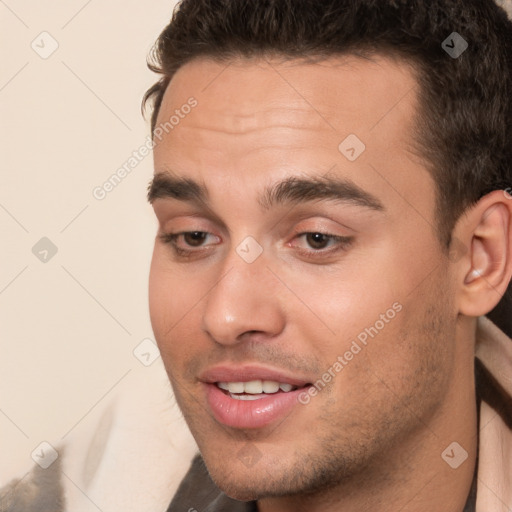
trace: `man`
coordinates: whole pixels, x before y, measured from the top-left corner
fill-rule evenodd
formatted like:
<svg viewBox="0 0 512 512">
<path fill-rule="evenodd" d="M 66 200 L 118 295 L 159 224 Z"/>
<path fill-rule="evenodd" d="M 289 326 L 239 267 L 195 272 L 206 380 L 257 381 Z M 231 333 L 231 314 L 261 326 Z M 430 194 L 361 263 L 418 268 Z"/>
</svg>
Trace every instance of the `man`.
<svg viewBox="0 0 512 512">
<path fill-rule="evenodd" d="M 155 175 L 147 193 L 159 223 L 150 276 L 150 313 L 154 332 L 175 396 L 200 450 L 168 510 L 353 511 L 512 511 L 512 496 L 508 474 L 511 467 L 510 399 L 503 388 L 511 388 L 512 352 L 507 338 L 482 317 L 495 308 L 505 294 L 512 274 L 512 175 L 512 26 L 504 11 L 489 0 L 456 1 L 342 0 L 269 0 L 264 2 L 184 0 L 158 40 L 153 68 L 163 76 L 145 97 L 154 101 Z"/>
<path fill-rule="evenodd" d="M 414 0 L 268 0 L 264 2 L 184 0 L 157 42 L 154 67 L 163 77 L 146 95 L 154 102 L 152 121 L 156 172 L 148 193 L 159 223 L 150 277 L 150 313 L 155 336 L 177 400 L 200 450 L 173 498 L 167 492 L 173 482 L 164 477 L 179 457 L 167 445 L 174 426 L 156 414 L 150 431 L 126 421 L 108 407 L 95 433 L 71 462 L 84 481 L 71 483 L 60 463 L 16 482 L 4 491 L 12 510 L 76 510 L 69 495 L 81 493 L 92 510 L 161 510 L 160 502 L 170 511 L 382 511 L 502 512 L 511 510 L 512 341 L 483 315 L 500 315 L 503 327 L 510 326 L 510 305 L 505 295 L 512 273 L 512 76 L 512 24 L 491 0 Z M 144 507 L 129 507 L 141 493 L 148 498 Z M 133 452 L 132 464 L 121 464 L 126 451 Z M 150 410 L 131 411 L 141 422 Z M 165 396 L 155 399 L 161 409 Z"/>
</svg>

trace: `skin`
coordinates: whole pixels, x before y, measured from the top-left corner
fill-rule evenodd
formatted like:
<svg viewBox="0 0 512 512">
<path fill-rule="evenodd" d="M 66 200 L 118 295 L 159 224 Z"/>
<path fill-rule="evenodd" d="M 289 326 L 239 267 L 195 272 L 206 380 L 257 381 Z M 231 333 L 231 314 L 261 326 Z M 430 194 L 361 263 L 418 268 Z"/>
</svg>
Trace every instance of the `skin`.
<svg viewBox="0 0 512 512">
<path fill-rule="evenodd" d="M 176 238 L 179 249 L 192 251 L 184 257 L 156 236 L 148 293 L 152 325 L 176 398 L 216 484 L 232 498 L 257 501 L 260 512 L 360 510 L 461 511 L 466 501 L 474 472 L 477 433 L 473 365 L 476 317 L 490 310 L 510 277 L 510 202 L 497 192 L 480 201 L 457 225 L 454 234 L 466 250 L 458 258 L 448 258 L 437 237 L 435 212 L 435 184 L 413 147 L 414 120 L 417 109 L 417 82 L 410 66 L 381 55 L 369 60 L 346 55 L 314 64 L 261 59 L 233 61 L 229 64 L 197 59 L 178 70 L 165 94 L 157 124 L 165 121 L 193 95 L 199 105 L 155 145 L 155 172 L 192 179 L 208 188 L 208 204 L 159 197 L 152 202 L 158 222 L 158 234 L 200 231 L 209 234 L 199 246 L 190 246 L 190 238 Z M 403 309 L 306 405 L 298 405 L 281 421 L 260 429 L 234 429 L 216 422 L 209 409 L 198 376 L 208 367 L 222 363 L 259 363 L 316 382 L 351 345 L 352 341 L 398 301 Z M 264 210 L 258 199 L 264 188 L 287 177 L 343 177 L 377 198 L 384 208 L 376 210 L 349 202 L 322 200 L 279 204 Z M 352 163 L 338 149 L 338 145 L 350 134 L 356 134 L 367 149 Z M 468 452 L 468 459 L 454 471 L 440 456 L 454 440 Z M 264 249 L 258 260 L 248 265 L 235 249 L 249 235 Z M 310 245 L 304 233 L 319 233 L 352 238 L 346 247 L 329 238 L 326 250 Z M 248 447 L 258 458 L 250 468 L 244 464 L 239 451 Z M 470 274 L 476 265 L 481 275 Z"/>
</svg>

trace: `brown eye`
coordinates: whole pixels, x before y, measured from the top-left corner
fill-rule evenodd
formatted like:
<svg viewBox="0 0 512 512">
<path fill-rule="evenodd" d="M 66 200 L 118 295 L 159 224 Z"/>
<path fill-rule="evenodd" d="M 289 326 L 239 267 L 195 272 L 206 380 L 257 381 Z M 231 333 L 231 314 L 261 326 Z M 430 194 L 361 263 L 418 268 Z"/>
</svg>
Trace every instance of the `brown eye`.
<svg viewBox="0 0 512 512">
<path fill-rule="evenodd" d="M 303 257 L 318 261 L 324 261 L 339 253 L 345 252 L 349 249 L 353 242 L 353 237 L 349 236 L 341 236 L 327 233 L 317 232 L 304 232 L 298 234 L 295 240 L 299 240 L 299 244 L 292 241 L 290 245 L 295 248 L 298 254 Z"/>
<path fill-rule="evenodd" d="M 208 234 L 209 233 L 196 231 L 194 232 L 183 233 L 183 239 L 187 245 L 188 245 L 192 247 L 197 247 L 201 246 L 204 242 Z"/>
<path fill-rule="evenodd" d="M 306 238 L 307 242 L 311 248 L 319 250 L 327 247 L 332 238 L 331 236 L 320 233 L 307 233 Z"/>
</svg>

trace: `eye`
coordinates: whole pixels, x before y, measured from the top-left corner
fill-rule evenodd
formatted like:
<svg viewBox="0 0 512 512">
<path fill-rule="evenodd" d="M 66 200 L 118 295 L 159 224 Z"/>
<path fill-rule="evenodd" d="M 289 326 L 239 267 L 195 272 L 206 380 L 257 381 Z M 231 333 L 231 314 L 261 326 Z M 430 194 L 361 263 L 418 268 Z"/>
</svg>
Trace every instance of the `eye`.
<svg viewBox="0 0 512 512">
<path fill-rule="evenodd" d="M 306 233 L 302 236 L 304 236 L 306 241 L 310 247 L 317 250 L 324 249 L 329 245 L 329 243 L 333 241 L 333 237 L 329 235 L 322 233 Z"/>
<path fill-rule="evenodd" d="M 353 237 L 340 236 L 319 232 L 308 232 L 304 233 L 299 233 L 296 238 L 302 242 L 298 244 L 292 243 L 292 246 L 296 248 L 301 254 L 312 257 L 329 255 L 347 249 L 353 241 Z"/>
<path fill-rule="evenodd" d="M 194 247 L 198 247 L 202 245 L 206 239 L 209 234 L 205 232 L 196 231 L 190 232 L 182 233 L 183 241 L 188 245 Z"/>
<path fill-rule="evenodd" d="M 209 248 L 209 246 L 219 243 L 220 238 L 210 233 L 201 231 L 188 231 L 190 232 L 172 233 L 164 233 L 159 235 L 160 240 L 164 243 L 170 245 L 177 256 L 189 256 L 196 252 Z M 211 239 L 212 239 L 212 243 L 206 243 Z"/>
</svg>

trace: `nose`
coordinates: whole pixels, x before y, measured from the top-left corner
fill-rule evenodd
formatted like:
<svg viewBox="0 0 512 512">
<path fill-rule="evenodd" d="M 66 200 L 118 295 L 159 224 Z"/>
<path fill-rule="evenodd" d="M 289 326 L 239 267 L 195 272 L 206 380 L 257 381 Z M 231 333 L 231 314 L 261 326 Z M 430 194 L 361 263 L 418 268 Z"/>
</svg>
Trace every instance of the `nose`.
<svg viewBox="0 0 512 512">
<path fill-rule="evenodd" d="M 215 342 L 225 345 L 234 345 L 247 338 L 248 334 L 258 334 L 262 337 L 274 337 L 284 330 L 285 322 L 285 312 L 282 306 L 278 287 L 279 283 L 268 268 L 263 257 L 252 263 L 246 262 L 235 253 L 225 262 L 224 272 L 205 299 L 202 321 L 202 328 Z"/>
</svg>

